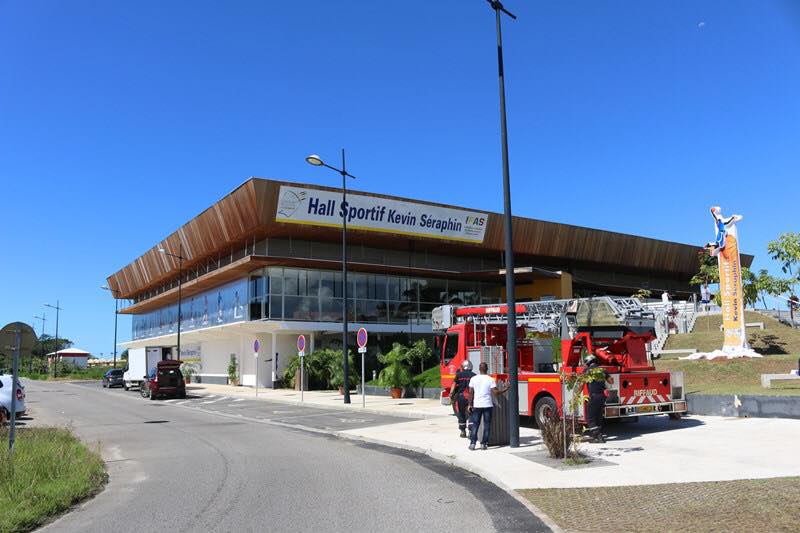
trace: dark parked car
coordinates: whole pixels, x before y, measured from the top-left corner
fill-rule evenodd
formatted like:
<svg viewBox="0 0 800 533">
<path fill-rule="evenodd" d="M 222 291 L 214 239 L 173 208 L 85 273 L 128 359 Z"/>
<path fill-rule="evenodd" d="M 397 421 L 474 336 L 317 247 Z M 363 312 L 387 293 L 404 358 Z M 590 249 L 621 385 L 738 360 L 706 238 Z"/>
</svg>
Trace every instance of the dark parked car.
<svg viewBox="0 0 800 533">
<path fill-rule="evenodd" d="M 169 397 L 186 398 L 186 393 L 185 384 L 180 367 L 181 362 L 172 360 L 162 360 L 157 363 L 156 367 L 152 368 L 144 379 L 141 385 L 140 390 L 142 397 L 149 398 L 154 401 L 158 396 Z"/>
<path fill-rule="evenodd" d="M 102 382 L 104 388 L 110 388 L 116 386 L 123 386 L 123 379 L 124 369 L 110 369 L 103 375 Z"/>
</svg>

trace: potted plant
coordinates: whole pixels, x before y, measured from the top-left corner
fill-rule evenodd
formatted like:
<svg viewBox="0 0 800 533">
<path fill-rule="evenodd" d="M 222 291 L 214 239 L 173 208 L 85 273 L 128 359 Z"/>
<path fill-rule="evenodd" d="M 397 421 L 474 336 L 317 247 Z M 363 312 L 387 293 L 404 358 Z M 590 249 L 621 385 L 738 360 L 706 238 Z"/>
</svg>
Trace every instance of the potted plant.
<svg viewBox="0 0 800 533">
<path fill-rule="evenodd" d="M 379 356 L 380 362 L 386 365 L 380 372 L 378 376 L 378 381 L 380 385 L 391 389 L 391 398 L 398 399 L 402 397 L 403 389 L 411 383 L 412 377 L 411 372 L 408 366 L 408 348 L 399 343 L 394 343 L 392 350 L 385 354 Z"/>
<path fill-rule="evenodd" d="M 337 388 L 340 394 L 344 395 L 344 372 L 342 362 L 341 351 L 338 351 L 338 357 L 332 357 L 328 359 L 328 368 L 330 375 L 330 385 L 335 388 Z M 359 382 L 359 377 L 357 372 L 355 371 L 352 353 L 348 353 L 348 362 L 349 370 L 348 374 L 349 380 L 349 387 L 351 388 Z"/>
<path fill-rule="evenodd" d="M 193 376 L 197 373 L 192 363 L 184 363 L 181 367 L 181 371 L 184 378 L 185 384 L 190 384 Z"/>
<path fill-rule="evenodd" d="M 230 361 L 228 367 L 227 366 L 229 384 L 235 386 L 239 386 L 238 369 L 238 365 L 235 354 L 230 354 Z"/>
</svg>

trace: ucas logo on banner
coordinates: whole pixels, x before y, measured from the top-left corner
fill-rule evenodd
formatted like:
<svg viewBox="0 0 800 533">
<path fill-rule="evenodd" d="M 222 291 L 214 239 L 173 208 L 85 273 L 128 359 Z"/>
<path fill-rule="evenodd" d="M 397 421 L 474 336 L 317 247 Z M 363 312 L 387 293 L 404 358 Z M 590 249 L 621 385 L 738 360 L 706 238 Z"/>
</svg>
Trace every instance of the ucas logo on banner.
<svg viewBox="0 0 800 533">
<path fill-rule="evenodd" d="M 375 231 L 478 243 L 483 242 L 488 215 L 480 213 L 399 200 L 387 199 L 352 193 L 348 194 L 347 202 L 341 203 L 341 193 L 281 185 L 275 219 L 278 222 L 341 227 L 343 217 L 349 228 L 370 231 Z"/>
</svg>

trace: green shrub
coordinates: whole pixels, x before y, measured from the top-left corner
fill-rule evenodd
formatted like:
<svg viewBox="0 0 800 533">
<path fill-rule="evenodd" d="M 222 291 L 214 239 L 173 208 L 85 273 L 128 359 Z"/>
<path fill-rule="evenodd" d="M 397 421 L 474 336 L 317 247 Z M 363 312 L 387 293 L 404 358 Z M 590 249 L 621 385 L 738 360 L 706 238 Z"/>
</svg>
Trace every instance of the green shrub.
<svg viewBox="0 0 800 533">
<path fill-rule="evenodd" d="M 342 350 L 322 349 L 310 353 L 305 356 L 304 372 L 310 389 L 321 390 L 329 390 L 337 388 L 343 383 Z M 300 358 L 295 354 L 289 361 L 283 375 L 285 382 L 291 387 L 295 387 L 295 376 L 300 366 Z M 359 374 L 353 363 L 353 356 L 352 351 L 349 355 L 349 362 L 350 368 L 349 375 L 351 388 L 360 382 Z"/>
</svg>

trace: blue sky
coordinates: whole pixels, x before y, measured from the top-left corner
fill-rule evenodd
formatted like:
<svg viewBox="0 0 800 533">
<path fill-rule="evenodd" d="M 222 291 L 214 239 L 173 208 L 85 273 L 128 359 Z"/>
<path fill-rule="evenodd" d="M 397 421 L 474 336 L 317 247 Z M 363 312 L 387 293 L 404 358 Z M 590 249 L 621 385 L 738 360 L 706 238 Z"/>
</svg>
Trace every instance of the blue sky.
<svg viewBox="0 0 800 533">
<path fill-rule="evenodd" d="M 316 1 L 272 2 L 143 1 L 134 3 L 0 0 L 0 178 L 3 202 L 0 323 L 32 320 L 46 302 L 62 301 L 60 332 L 94 353 L 110 353 L 113 346 L 113 300 L 99 287 L 107 277 L 252 175 L 335 185 L 335 176 L 309 166 L 302 159 L 311 151 L 333 159 L 344 146 L 359 189 L 500 211 L 502 203 L 494 18 L 484 0 L 411 2 Z M 697 244 L 712 240 L 710 204 L 746 216 L 739 229 L 744 251 L 757 255 L 755 266 L 780 271 L 766 256 L 766 243 L 783 231 L 797 231 L 800 153 L 800 4 L 794 1 L 506 1 L 519 20 L 504 21 L 512 188 L 514 214 Z M 130 321 L 121 320 L 121 339 L 130 337 Z"/>
</svg>

